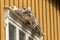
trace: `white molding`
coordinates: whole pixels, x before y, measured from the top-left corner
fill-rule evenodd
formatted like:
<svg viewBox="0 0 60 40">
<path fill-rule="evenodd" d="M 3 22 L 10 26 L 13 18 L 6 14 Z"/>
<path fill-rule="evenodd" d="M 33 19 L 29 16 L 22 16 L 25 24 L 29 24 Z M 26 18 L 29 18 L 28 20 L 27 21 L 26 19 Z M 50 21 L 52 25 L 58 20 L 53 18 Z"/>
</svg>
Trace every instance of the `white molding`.
<svg viewBox="0 0 60 40">
<path fill-rule="evenodd" d="M 19 30 L 16 26 L 16 40 L 19 40 Z"/>
<path fill-rule="evenodd" d="M 9 40 L 9 28 L 8 27 L 10 22 L 14 27 L 16 27 L 16 40 L 19 40 L 19 30 L 21 30 L 22 32 L 26 34 L 26 40 L 28 40 L 28 37 L 31 37 L 31 35 L 26 32 L 21 28 L 23 26 L 19 24 L 19 26 L 14 23 L 11 20 L 8 19 L 8 21 L 9 23 L 6 24 L 8 25 L 6 30 L 8 30 L 6 31 L 7 34 L 6 34 L 7 37 L 6 38 L 7 40 Z M 35 38 L 38 40 L 39 38 L 35 36 L 35 38 L 33 37 L 33 39 L 35 40 Z M 30 33 L 30 31 L 27 30 Z M 18 24 L 17 22 L 16 23 Z M 14 20 L 13 20 L 14 21 Z M 20 27 L 19 27 L 20 26 Z M 7 35 L 8 34 L 8 35 Z"/>
<path fill-rule="evenodd" d="M 9 26 L 8 17 L 6 20 L 7 27 L 6 25 L 6 40 L 9 40 Z"/>
<path fill-rule="evenodd" d="M 4 17 L 5 21 L 5 22 L 6 34 L 6 40 L 9 40 L 9 20 L 8 22 L 9 18 L 8 20 L 9 12 L 9 10 L 5 9 L 4 13 L 5 11 L 4 15 L 5 19 Z"/>
</svg>

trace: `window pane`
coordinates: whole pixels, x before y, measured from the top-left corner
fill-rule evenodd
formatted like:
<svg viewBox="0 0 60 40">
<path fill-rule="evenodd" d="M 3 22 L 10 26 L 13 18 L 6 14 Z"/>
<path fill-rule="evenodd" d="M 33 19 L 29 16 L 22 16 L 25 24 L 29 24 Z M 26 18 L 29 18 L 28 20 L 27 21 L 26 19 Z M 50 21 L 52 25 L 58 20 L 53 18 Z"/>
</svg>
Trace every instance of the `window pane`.
<svg viewBox="0 0 60 40">
<path fill-rule="evenodd" d="M 19 40 L 25 40 L 25 34 L 21 31 L 19 31 Z"/>
<path fill-rule="evenodd" d="M 13 25 L 9 23 L 9 40 L 16 40 L 16 29 Z"/>
<path fill-rule="evenodd" d="M 29 40 L 33 40 L 33 38 L 29 37 Z"/>
</svg>

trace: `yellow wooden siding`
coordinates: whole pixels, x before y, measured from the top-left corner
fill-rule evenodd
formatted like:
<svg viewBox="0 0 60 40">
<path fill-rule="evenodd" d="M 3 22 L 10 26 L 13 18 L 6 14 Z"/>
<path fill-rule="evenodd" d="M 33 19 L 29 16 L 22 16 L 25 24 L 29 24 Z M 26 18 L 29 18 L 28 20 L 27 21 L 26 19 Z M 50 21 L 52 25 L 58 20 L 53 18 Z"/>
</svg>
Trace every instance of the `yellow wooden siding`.
<svg viewBox="0 0 60 40">
<path fill-rule="evenodd" d="M 15 6 L 19 8 L 26 8 L 31 7 L 31 9 L 33 13 L 36 17 L 40 23 L 40 25 L 42 29 L 43 33 L 44 31 L 44 36 L 43 40 L 60 40 L 60 10 L 56 7 L 58 6 L 54 7 L 56 6 L 52 6 L 56 4 L 51 5 L 53 4 L 48 2 L 50 1 L 46 0 L 0 0 L 0 26 L 1 24 L 0 28 L 1 32 L 0 30 L 0 35 L 3 35 L 1 36 L 0 37 L 1 39 L 2 37 L 2 40 L 4 40 L 3 37 L 4 39 L 4 35 L 1 33 L 4 33 L 4 15 L 3 17 L 4 13 L 3 15 L 4 11 L 3 7 L 6 6 L 12 6 L 10 7 Z M 3 11 L 2 12 L 2 10 L 3 10 Z M 2 29 L 3 29 L 3 30 L 2 31 Z"/>
<path fill-rule="evenodd" d="M 3 1 L 5 0 L 0 0 L 0 40 L 5 40 L 5 36 L 4 25 L 4 2 Z"/>
<path fill-rule="evenodd" d="M 51 36 L 49 35 L 51 35 L 50 31 L 52 31 L 50 29 L 51 25 L 50 21 L 51 23 L 50 18 L 50 6 L 48 0 L 47 0 L 47 4 L 46 2 L 47 8 L 47 27 L 46 25 L 47 29 L 47 40 L 51 40 Z"/>
</svg>

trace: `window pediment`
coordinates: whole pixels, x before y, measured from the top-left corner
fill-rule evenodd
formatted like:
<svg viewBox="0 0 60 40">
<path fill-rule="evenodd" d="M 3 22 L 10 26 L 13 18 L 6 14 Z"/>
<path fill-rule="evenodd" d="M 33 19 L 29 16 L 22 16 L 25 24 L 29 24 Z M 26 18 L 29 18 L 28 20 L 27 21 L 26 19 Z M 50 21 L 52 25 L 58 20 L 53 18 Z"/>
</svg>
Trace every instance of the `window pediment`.
<svg viewBox="0 0 60 40">
<path fill-rule="evenodd" d="M 43 35 L 43 33 L 41 31 L 40 26 L 35 24 L 33 25 L 28 24 L 26 20 L 22 17 L 19 15 L 18 15 L 16 11 L 9 7 L 6 7 L 4 8 L 9 10 L 9 14 L 6 15 L 10 15 L 7 17 L 10 19 L 9 17 L 10 17 L 20 24 L 22 25 L 23 29 L 27 29 L 27 30 L 31 31 L 32 35 L 34 35 L 38 36 L 38 37 Z M 13 20 L 13 22 L 14 22 L 14 21 Z"/>
</svg>

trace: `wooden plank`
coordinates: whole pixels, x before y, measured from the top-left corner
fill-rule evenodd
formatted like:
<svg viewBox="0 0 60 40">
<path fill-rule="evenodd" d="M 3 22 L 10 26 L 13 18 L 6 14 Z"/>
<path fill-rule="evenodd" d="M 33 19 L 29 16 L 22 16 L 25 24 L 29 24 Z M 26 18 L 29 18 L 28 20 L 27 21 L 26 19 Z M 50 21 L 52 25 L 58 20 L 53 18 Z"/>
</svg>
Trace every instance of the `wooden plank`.
<svg viewBox="0 0 60 40">
<path fill-rule="evenodd" d="M 36 5 L 35 3 L 36 7 L 36 17 L 39 22 L 39 18 L 38 7 L 38 0 L 36 0 Z"/>
<path fill-rule="evenodd" d="M 38 1 L 38 17 L 39 19 L 38 20 L 40 25 L 40 11 L 39 7 L 40 9 L 39 4 L 39 0 Z"/>
<path fill-rule="evenodd" d="M 50 2 L 50 6 L 51 12 L 50 10 L 51 14 L 51 40 L 54 40 L 54 31 L 53 28 L 54 30 L 53 20 L 54 22 L 53 15 L 54 15 L 53 12 L 53 7 L 51 3 Z"/>
<path fill-rule="evenodd" d="M 60 15 L 60 10 L 58 10 L 58 0 L 57 3 L 57 40 L 60 40 L 60 18 L 59 15 L 60 17 L 59 13 Z"/>
<path fill-rule="evenodd" d="M 57 19 L 58 23 L 57 22 L 58 26 L 58 29 L 57 27 L 58 33 L 57 37 L 58 39 L 56 40 L 60 40 L 60 16 L 59 18 L 60 14 L 59 16 L 60 13 L 58 9 L 57 11 L 57 17 L 58 21 Z"/>
<path fill-rule="evenodd" d="M 1 18 L 0 23 L 1 23 L 0 26 L 0 40 L 5 40 L 5 36 L 4 25 L 4 0 L 0 0 L 0 20 Z M 2 12 L 2 10 L 3 10 L 3 11 Z"/>
<path fill-rule="evenodd" d="M 51 22 L 50 17 L 50 8 L 48 0 L 47 1 L 47 38 L 48 36 L 47 40 L 50 40 L 50 25 L 51 27 L 50 22 Z"/>
<path fill-rule="evenodd" d="M 1 40 L 1 0 L 0 1 L 0 40 Z"/>
<path fill-rule="evenodd" d="M 9 0 L 5 0 L 5 5 L 3 6 L 9 6 Z"/>
<path fill-rule="evenodd" d="M 10 0 L 10 7 L 14 6 L 13 0 Z"/>
<path fill-rule="evenodd" d="M 54 6 L 54 27 L 55 33 L 54 31 L 55 35 L 55 40 L 57 40 L 57 19 L 56 14 L 57 16 L 56 11 L 56 7 Z M 55 5 L 57 4 L 53 4 Z M 54 1 L 55 1 L 56 0 L 54 0 Z"/>
<path fill-rule="evenodd" d="M 24 2 L 24 8 L 27 8 L 27 0 L 22 1 Z"/>
<path fill-rule="evenodd" d="M 40 7 L 39 8 L 40 4 L 39 0 L 38 1 L 38 11 L 39 23 L 40 26 Z M 42 27 L 40 27 L 40 28 L 41 28 Z"/>
<path fill-rule="evenodd" d="M 32 8 L 31 5 L 31 0 L 28 0 L 28 7 Z"/>
<path fill-rule="evenodd" d="M 18 9 L 18 0 L 14 0 L 15 4 L 14 7 L 15 5 Z"/>
<path fill-rule="evenodd" d="M 40 9 L 39 7 L 40 15 L 40 25 L 43 32 L 42 20 L 42 0 L 39 0 L 39 5 Z"/>
<path fill-rule="evenodd" d="M 47 32 L 46 29 L 47 31 L 46 26 L 47 26 L 46 23 L 47 25 L 46 18 L 47 20 L 46 15 L 47 17 L 46 12 L 46 2 L 47 1 L 43 0 L 43 23 L 44 27 L 43 25 L 44 31 L 45 36 L 44 34 L 44 40 L 47 40 Z"/>
<path fill-rule="evenodd" d="M 36 0 L 34 0 L 34 4 L 35 14 L 35 18 L 36 16 Z"/>
<path fill-rule="evenodd" d="M 35 13 L 34 1 L 35 0 L 32 0 L 32 12 L 35 16 L 34 12 Z"/>
<path fill-rule="evenodd" d="M 22 7 L 23 3 L 22 5 L 22 0 L 19 0 L 19 8 L 23 8 Z"/>
</svg>

